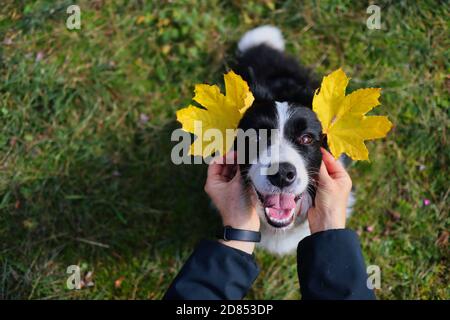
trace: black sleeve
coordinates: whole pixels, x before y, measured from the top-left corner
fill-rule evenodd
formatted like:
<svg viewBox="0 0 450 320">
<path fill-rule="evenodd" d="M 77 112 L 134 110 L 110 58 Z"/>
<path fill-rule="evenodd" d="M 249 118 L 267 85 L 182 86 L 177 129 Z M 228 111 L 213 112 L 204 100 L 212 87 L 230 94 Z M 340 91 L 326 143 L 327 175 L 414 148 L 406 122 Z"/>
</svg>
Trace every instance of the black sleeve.
<svg viewBox="0 0 450 320">
<path fill-rule="evenodd" d="M 252 255 L 248 254 L 244 252 L 224 245 L 216 241 L 211 241 L 203 240 L 197 247 L 170 286 L 163 299 L 190 300 L 195 299 L 209 300 L 218 299 L 222 300 L 229 299 L 242 299 L 245 295 L 258 275 L 259 270 Z"/>
<path fill-rule="evenodd" d="M 302 299 L 360 299 L 364 300 L 375 299 L 374 292 L 367 287 L 367 277 L 366 269 L 357 234 L 353 231 L 346 229 L 338 229 L 319 232 L 307 237 L 300 242 L 297 249 L 298 271 Z"/>
</svg>

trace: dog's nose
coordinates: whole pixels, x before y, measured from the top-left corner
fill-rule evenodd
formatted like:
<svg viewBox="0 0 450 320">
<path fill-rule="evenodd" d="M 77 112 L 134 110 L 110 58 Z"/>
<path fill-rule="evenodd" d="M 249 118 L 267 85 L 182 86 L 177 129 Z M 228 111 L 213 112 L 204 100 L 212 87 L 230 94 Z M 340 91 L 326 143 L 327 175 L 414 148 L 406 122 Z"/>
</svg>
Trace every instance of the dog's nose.
<svg viewBox="0 0 450 320">
<path fill-rule="evenodd" d="M 278 164 L 278 172 L 272 175 L 268 175 L 268 178 L 272 185 L 282 188 L 291 185 L 295 180 L 297 175 L 296 170 L 296 168 L 291 164 L 287 162 L 283 162 Z"/>
</svg>

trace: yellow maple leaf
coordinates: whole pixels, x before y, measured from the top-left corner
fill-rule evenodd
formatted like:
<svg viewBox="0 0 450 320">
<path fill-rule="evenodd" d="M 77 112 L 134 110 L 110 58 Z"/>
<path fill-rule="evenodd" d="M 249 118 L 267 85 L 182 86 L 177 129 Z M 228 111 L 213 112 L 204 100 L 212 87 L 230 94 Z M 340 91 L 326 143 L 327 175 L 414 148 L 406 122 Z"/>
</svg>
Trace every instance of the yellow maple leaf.
<svg viewBox="0 0 450 320">
<path fill-rule="evenodd" d="M 343 153 L 345 153 L 354 160 L 369 160 L 368 151 L 364 143 L 365 140 L 370 140 L 385 137 L 393 125 L 386 116 L 367 116 L 365 114 L 380 104 L 379 99 L 381 92 L 381 88 L 367 88 L 357 90 L 346 96 L 345 92 L 349 79 L 341 68 L 326 76 L 323 78 L 320 89 L 316 90 L 313 101 L 313 110 L 317 115 L 323 127 L 323 131 L 327 136 L 328 144 L 331 152 L 336 159 Z"/>
<path fill-rule="evenodd" d="M 197 136 L 189 151 L 190 155 L 199 155 L 205 157 L 209 156 L 216 151 L 223 155 L 230 150 L 234 140 L 235 132 L 226 129 L 236 129 L 240 120 L 247 109 L 252 105 L 254 98 L 250 91 L 247 83 L 238 75 L 232 71 L 224 75 L 225 89 L 226 95 L 223 95 L 217 85 L 197 84 L 195 87 L 195 94 L 193 99 L 206 109 L 202 109 L 191 105 L 176 112 L 177 119 L 182 125 L 182 129 Z M 212 137 L 204 132 L 209 129 L 217 129 L 222 135 Z M 213 141 L 216 137 L 220 141 Z"/>
</svg>

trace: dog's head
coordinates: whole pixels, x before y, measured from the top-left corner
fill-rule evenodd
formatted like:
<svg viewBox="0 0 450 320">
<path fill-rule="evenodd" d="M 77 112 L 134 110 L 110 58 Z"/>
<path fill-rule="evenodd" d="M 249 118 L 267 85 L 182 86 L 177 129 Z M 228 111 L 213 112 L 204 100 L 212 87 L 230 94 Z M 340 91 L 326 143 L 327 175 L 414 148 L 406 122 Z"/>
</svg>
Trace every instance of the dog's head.
<svg viewBox="0 0 450 320">
<path fill-rule="evenodd" d="M 304 217 L 296 219 L 307 201 L 310 203 L 314 197 L 316 180 L 322 159 L 320 148 L 322 131 L 321 125 L 315 113 L 310 109 L 294 103 L 282 102 L 276 102 L 272 100 L 258 100 L 247 111 L 239 123 L 239 128 L 246 132 L 250 129 L 255 129 L 257 141 L 261 141 L 260 132 L 267 132 L 267 142 L 259 144 L 259 148 L 256 157 L 249 152 L 251 138 L 246 140 L 245 151 L 246 156 L 245 163 L 241 165 L 241 170 L 244 180 L 257 195 L 258 211 L 262 221 L 266 221 L 269 227 L 280 229 L 287 229 L 304 220 Z"/>
</svg>

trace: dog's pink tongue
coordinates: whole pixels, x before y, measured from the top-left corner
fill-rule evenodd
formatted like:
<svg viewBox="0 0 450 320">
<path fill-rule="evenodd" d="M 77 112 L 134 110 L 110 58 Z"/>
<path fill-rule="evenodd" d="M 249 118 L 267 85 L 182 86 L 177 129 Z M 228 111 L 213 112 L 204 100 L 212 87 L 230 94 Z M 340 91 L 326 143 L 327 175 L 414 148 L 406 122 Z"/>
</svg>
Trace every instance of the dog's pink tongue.
<svg viewBox="0 0 450 320">
<path fill-rule="evenodd" d="M 280 207 L 285 210 L 290 210 L 296 207 L 295 196 L 291 194 L 281 194 L 280 197 Z"/>
<path fill-rule="evenodd" d="M 265 198 L 264 205 L 267 207 L 271 208 L 275 208 L 285 210 L 290 210 L 296 207 L 295 198 L 295 196 L 291 194 L 275 194 L 268 196 Z"/>
<path fill-rule="evenodd" d="M 292 209 L 296 206 L 295 200 L 295 196 L 290 194 L 276 194 L 272 195 L 266 197 L 264 203 L 265 207 L 267 208 L 267 212 L 270 216 L 274 218 L 281 219 L 290 218 Z"/>
</svg>

